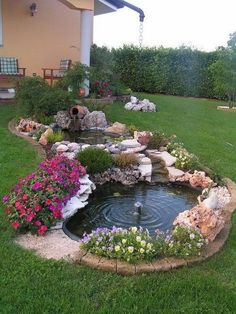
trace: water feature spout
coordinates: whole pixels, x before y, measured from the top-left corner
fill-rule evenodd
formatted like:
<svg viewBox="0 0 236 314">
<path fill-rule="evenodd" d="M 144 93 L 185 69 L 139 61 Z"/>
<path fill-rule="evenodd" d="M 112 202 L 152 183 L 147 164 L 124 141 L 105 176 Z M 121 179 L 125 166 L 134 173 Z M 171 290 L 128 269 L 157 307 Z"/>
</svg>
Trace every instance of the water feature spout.
<svg viewBox="0 0 236 314">
<path fill-rule="evenodd" d="M 141 202 L 135 202 L 134 206 L 135 208 L 135 213 L 139 215 L 141 215 L 142 214 L 142 210 L 143 206 Z"/>
</svg>

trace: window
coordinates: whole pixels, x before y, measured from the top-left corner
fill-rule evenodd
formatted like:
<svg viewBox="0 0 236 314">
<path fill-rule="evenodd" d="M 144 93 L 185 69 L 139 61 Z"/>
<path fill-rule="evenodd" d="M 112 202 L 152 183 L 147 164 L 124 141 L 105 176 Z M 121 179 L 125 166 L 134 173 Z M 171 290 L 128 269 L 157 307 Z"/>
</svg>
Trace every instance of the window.
<svg viewBox="0 0 236 314">
<path fill-rule="evenodd" d="M 2 21 L 2 0 L 0 0 L 0 46 L 4 45 L 3 44 L 3 39 L 2 24 L 3 24 Z"/>
</svg>

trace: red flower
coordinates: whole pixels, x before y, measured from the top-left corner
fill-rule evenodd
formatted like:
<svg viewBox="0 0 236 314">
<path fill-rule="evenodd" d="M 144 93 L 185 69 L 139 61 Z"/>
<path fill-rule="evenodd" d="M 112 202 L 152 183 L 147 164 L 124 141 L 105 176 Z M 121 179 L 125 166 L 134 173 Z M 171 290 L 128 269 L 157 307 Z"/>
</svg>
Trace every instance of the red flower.
<svg viewBox="0 0 236 314">
<path fill-rule="evenodd" d="M 29 196 L 26 194 L 24 194 L 22 198 L 24 200 L 28 200 Z"/>
<path fill-rule="evenodd" d="M 20 223 L 17 221 L 15 221 L 11 223 L 12 227 L 16 230 L 20 227 Z"/>
<path fill-rule="evenodd" d="M 38 235 L 44 235 L 45 233 L 48 229 L 49 228 L 45 225 L 44 225 L 40 226 L 40 228 L 38 230 Z"/>
<path fill-rule="evenodd" d="M 35 211 L 38 212 L 42 209 L 42 206 L 38 204 L 35 206 Z"/>
<path fill-rule="evenodd" d="M 61 218 L 61 211 L 57 210 L 55 211 L 53 211 L 53 216 L 57 219 Z"/>
<path fill-rule="evenodd" d="M 50 204 L 51 206 L 52 201 L 49 199 L 48 198 L 45 202 L 45 205 L 49 206 Z"/>
</svg>

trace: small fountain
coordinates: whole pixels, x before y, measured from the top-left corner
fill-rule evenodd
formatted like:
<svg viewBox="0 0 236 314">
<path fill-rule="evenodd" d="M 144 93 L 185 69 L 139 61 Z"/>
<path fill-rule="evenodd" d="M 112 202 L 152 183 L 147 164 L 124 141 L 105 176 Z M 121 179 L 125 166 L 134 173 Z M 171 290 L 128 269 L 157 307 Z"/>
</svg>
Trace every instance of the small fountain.
<svg viewBox="0 0 236 314">
<path fill-rule="evenodd" d="M 142 213 L 142 209 L 143 207 L 142 203 L 137 201 L 137 202 L 134 203 L 135 210 L 133 214 L 135 215 L 139 215 L 139 217 Z"/>
</svg>

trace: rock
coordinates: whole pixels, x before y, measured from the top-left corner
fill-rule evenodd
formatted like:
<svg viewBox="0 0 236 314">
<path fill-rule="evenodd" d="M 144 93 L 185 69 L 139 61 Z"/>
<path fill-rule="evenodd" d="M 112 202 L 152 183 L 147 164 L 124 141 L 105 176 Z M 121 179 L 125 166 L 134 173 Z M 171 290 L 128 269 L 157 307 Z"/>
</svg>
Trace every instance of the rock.
<svg viewBox="0 0 236 314">
<path fill-rule="evenodd" d="M 143 101 L 139 101 L 136 97 L 132 96 L 131 97 L 131 101 L 126 104 L 125 107 L 126 110 L 140 111 L 147 112 L 155 112 L 156 110 L 156 105 L 148 100 L 149 99 L 144 99 Z"/>
<path fill-rule="evenodd" d="M 66 111 L 58 111 L 55 117 L 55 120 L 58 126 L 62 129 L 69 129 L 70 127 L 71 122 L 71 118 L 68 112 Z"/>
<path fill-rule="evenodd" d="M 175 182 L 177 178 L 181 178 L 180 177 L 184 176 L 185 173 L 183 173 L 185 172 L 174 167 L 167 167 L 167 168 L 169 175 L 169 179 L 171 182 Z"/>
<path fill-rule="evenodd" d="M 212 188 L 210 191 L 207 199 L 202 202 L 206 205 L 206 206 L 216 210 L 221 209 L 227 204 L 231 201 L 231 196 L 228 190 L 225 186 L 219 186 Z M 204 189 L 206 190 L 203 190 L 202 195 L 208 193 L 208 189 Z M 217 202 L 216 204 L 216 200 L 217 198 Z"/>
<path fill-rule="evenodd" d="M 52 135 L 53 134 L 53 130 L 50 128 L 48 128 L 41 136 L 39 140 L 39 143 L 44 146 L 46 146 L 48 143 L 48 139 L 49 135 Z"/>
<path fill-rule="evenodd" d="M 173 224 L 174 225 L 187 225 L 194 228 L 197 228 L 203 236 L 204 237 L 208 239 L 209 241 L 213 241 L 217 235 L 222 229 L 224 226 L 225 221 L 224 220 L 221 211 L 215 211 L 212 209 L 205 206 L 205 204 L 201 203 L 202 204 L 198 205 L 191 209 L 183 212 L 178 215 Z"/>
<path fill-rule="evenodd" d="M 141 174 L 141 176 L 146 177 L 150 177 L 152 174 L 152 164 L 149 164 L 145 165 L 139 165 L 139 167 L 138 168 Z"/>
<path fill-rule="evenodd" d="M 154 135 L 151 132 L 147 131 L 140 132 L 136 131 L 134 131 L 134 139 L 135 139 L 142 145 L 146 145 L 146 147 L 152 137 Z"/>
<path fill-rule="evenodd" d="M 197 171 L 195 170 L 193 174 L 188 173 L 188 172 L 182 177 L 176 180 L 178 181 L 189 182 L 192 187 L 208 188 L 214 184 L 213 180 L 209 177 L 206 176 L 205 172 L 201 171 Z"/>
<path fill-rule="evenodd" d="M 103 150 L 107 147 L 103 144 L 97 144 L 96 147 Z"/>
<path fill-rule="evenodd" d="M 83 144 L 82 143 L 81 148 L 82 151 L 91 146 L 90 144 Z"/>
<path fill-rule="evenodd" d="M 118 122 L 115 122 L 113 125 L 105 129 L 105 134 L 110 134 L 108 133 L 116 134 L 121 136 L 125 134 L 126 130 L 126 125 Z"/>
<path fill-rule="evenodd" d="M 60 144 L 56 149 L 57 153 L 63 153 L 67 151 L 68 151 L 68 146 L 63 144 Z"/>
<path fill-rule="evenodd" d="M 142 146 L 133 148 L 129 148 L 125 149 L 122 153 L 133 153 L 135 154 L 145 150 L 147 147 L 148 146 L 143 145 Z"/>
<path fill-rule="evenodd" d="M 65 152 L 61 154 L 71 160 L 75 159 L 76 155 L 74 152 Z"/>
<path fill-rule="evenodd" d="M 120 154 L 121 152 L 120 148 L 118 147 L 116 146 L 118 145 L 112 145 L 108 147 L 108 151 L 113 154 Z"/>
<path fill-rule="evenodd" d="M 16 128 L 17 130 L 21 132 L 25 132 L 29 133 L 35 130 L 37 130 L 43 127 L 43 125 L 34 121 L 33 121 L 29 119 L 21 119 L 17 127 Z"/>
<path fill-rule="evenodd" d="M 100 129 L 107 127 L 107 123 L 105 115 L 102 111 L 93 111 L 93 112 L 86 114 L 86 115 L 82 121 L 81 124 L 81 129 L 102 128 Z"/>
<path fill-rule="evenodd" d="M 130 99 L 132 104 L 137 104 L 139 100 L 138 99 L 137 97 L 133 96 L 131 96 Z"/>
<path fill-rule="evenodd" d="M 62 210 L 62 216 L 65 220 L 66 219 L 72 216 L 80 209 L 85 207 L 85 204 L 82 202 L 76 197 L 72 197 L 67 203 L 65 207 Z"/>
<path fill-rule="evenodd" d="M 122 147 L 123 146 L 125 148 L 134 148 L 141 147 L 141 144 L 135 139 L 126 139 L 128 140 L 124 140 L 120 143 Z"/>
<path fill-rule="evenodd" d="M 68 144 L 68 148 L 70 152 L 78 151 L 80 149 L 80 145 L 77 143 L 73 142 Z"/>
<path fill-rule="evenodd" d="M 152 163 L 150 158 L 146 157 L 142 158 L 141 158 L 139 162 L 141 166 L 142 165 L 151 165 Z"/>
</svg>

